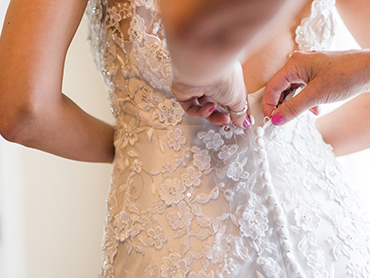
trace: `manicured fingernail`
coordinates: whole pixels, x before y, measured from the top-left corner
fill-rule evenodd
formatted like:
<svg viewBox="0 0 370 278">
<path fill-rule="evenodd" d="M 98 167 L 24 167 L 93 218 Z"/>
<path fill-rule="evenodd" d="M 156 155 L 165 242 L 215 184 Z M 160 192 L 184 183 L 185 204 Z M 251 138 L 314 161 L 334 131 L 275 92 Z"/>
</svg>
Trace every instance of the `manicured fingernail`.
<svg viewBox="0 0 370 278">
<path fill-rule="evenodd" d="M 286 121 L 284 117 L 279 113 L 277 113 L 273 115 L 271 119 L 273 125 L 278 126 L 282 124 Z"/>
<path fill-rule="evenodd" d="M 250 127 L 251 126 L 251 122 L 248 117 L 247 117 L 243 123 L 243 127 L 246 129 Z"/>
<path fill-rule="evenodd" d="M 228 123 L 224 123 L 221 125 L 227 126 L 230 124 Z"/>
<path fill-rule="evenodd" d="M 210 113 L 212 113 L 217 109 L 214 107 L 210 109 L 209 112 Z"/>
<path fill-rule="evenodd" d="M 308 110 L 314 114 L 314 115 L 318 116 L 320 114 L 321 110 L 321 109 L 318 105 L 314 110 L 313 108 Z"/>
</svg>

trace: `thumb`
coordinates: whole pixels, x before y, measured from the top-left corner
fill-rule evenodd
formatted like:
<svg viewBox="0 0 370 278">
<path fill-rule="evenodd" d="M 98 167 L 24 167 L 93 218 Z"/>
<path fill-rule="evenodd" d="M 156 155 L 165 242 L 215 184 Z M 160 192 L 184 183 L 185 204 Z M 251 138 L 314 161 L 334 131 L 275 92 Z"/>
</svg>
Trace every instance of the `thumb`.
<svg viewBox="0 0 370 278">
<path fill-rule="evenodd" d="M 249 117 L 248 118 L 249 110 L 247 92 L 244 81 L 244 77 L 242 67 L 240 62 L 236 61 L 232 66 L 227 75 L 216 85 L 215 90 L 216 94 L 214 100 L 218 101 L 221 104 L 227 106 L 230 118 L 236 126 L 240 128 L 245 129 L 249 128 L 251 124 Z"/>
<path fill-rule="evenodd" d="M 312 108 L 316 106 L 321 103 L 320 98 L 320 94 L 316 93 L 318 92 L 315 85 L 311 83 L 315 81 L 313 81 L 294 97 L 283 103 L 276 109 L 271 119 L 273 125 L 278 126 L 286 123 L 294 119 L 307 110 Z"/>
</svg>

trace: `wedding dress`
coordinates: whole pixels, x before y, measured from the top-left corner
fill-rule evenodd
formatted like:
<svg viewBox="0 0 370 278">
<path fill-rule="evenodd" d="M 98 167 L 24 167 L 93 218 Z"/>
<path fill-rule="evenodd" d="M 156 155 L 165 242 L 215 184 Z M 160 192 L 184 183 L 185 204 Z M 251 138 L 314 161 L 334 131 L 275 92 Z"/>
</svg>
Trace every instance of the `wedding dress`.
<svg viewBox="0 0 370 278">
<path fill-rule="evenodd" d="M 248 96 L 255 124 L 246 131 L 232 126 L 215 126 L 202 119 L 189 118 L 169 91 L 171 73 L 169 54 L 156 0 L 133 0 L 129 1 L 89 0 L 87 10 L 90 22 L 90 43 L 96 62 L 104 77 L 107 86 L 111 108 L 116 120 L 115 144 L 116 150 L 111 186 L 108 194 L 105 233 L 102 247 L 103 253 L 102 278 L 145 277 L 183 278 L 244 277 L 370 277 L 369 234 L 368 224 L 356 195 L 347 183 L 329 145 L 325 144 L 315 126 L 313 117 L 308 112 L 282 127 L 275 127 L 265 120 L 260 107 L 263 89 Z M 320 50 L 329 48 L 335 29 L 333 14 L 334 0 L 313 0 L 310 17 L 303 19 L 296 31 L 296 41 L 302 50 Z"/>
</svg>

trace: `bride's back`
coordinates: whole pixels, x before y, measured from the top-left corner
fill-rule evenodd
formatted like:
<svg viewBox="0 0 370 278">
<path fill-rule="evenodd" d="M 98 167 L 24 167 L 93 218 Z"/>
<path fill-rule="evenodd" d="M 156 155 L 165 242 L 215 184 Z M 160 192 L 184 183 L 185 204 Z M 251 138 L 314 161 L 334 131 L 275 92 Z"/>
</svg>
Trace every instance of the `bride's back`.
<svg viewBox="0 0 370 278">
<path fill-rule="evenodd" d="M 295 42 L 296 36 L 295 30 L 300 24 L 302 20 L 310 15 L 311 6 L 312 2 L 310 0 L 297 15 L 294 19 L 288 20 L 275 28 L 271 33 L 271 36 L 267 39 L 265 44 L 245 62 L 243 66 L 245 83 L 249 93 L 252 93 L 265 86 L 268 81 L 269 81 L 276 71 L 283 67 L 287 61 L 289 56 L 294 51 L 299 49 L 297 43 Z"/>
</svg>

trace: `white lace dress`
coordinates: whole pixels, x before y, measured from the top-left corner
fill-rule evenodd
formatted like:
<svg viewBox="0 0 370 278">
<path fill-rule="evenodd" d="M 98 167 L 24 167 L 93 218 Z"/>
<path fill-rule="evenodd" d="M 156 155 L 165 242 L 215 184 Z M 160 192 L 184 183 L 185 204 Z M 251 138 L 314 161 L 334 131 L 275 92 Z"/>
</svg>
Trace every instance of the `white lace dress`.
<svg viewBox="0 0 370 278">
<path fill-rule="evenodd" d="M 313 117 L 308 113 L 281 127 L 276 127 L 264 122 L 260 106 L 263 89 L 249 96 L 252 114 L 256 119 L 255 125 L 245 131 L 231 126 L 214 126 L 203 120 L 188 117 L 169 91 L 171 73 L 169 56 L 156 0 L 89 0 L 87 11 L 90 21 L 90 41 L 96 62 L 105 79 L 112 111 L 116 119 L 115 147 L 116 151 L 111 185 L 108 196 L 101 277 L 106 278 L 149 278 L 273 277 L 370 277 L 369 230 L 357 197 L 342 177 L 342 172 L 329 146 L 325 144 L 315 126 Z M 335 26 L 333 18 L 334 0 L 313 0 L 311 17 L 303 20 L 297 30 L 296 42 L 302 50 L 329 49 Z"/>
</svg>

